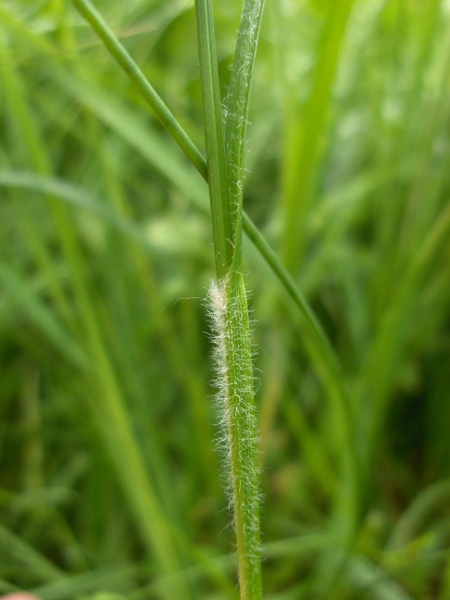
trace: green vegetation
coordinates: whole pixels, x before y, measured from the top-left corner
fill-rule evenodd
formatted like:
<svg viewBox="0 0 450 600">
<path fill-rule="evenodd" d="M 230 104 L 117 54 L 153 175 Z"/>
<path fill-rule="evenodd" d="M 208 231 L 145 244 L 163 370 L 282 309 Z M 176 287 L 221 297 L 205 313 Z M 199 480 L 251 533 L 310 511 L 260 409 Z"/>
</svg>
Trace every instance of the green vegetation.
<svg viewBox="0 0 450 600">
<path fill-rule="evenodd" d="M 28 588 L 46 600 L 228 599 L 240 597 L 261 598 L 260 550 L 262 554 L 262 596 L 270 600 L 413 600 L 450 598 L 450 402 L 450 253 L 449 160 L 450 12 L 442 0 L 267 1 L 260 31 L 261 2 L 252 0 L 210 4 L 207 0 L 94 1 L 99 17 L 84 0 L 10 0 L 0 4 L 0 229 L 0 372 L 0 593 Z M 251 290 L 249 317 L 245 287 Z M 252 361 L 259 379 L 253 386 Z"/>
</svg>

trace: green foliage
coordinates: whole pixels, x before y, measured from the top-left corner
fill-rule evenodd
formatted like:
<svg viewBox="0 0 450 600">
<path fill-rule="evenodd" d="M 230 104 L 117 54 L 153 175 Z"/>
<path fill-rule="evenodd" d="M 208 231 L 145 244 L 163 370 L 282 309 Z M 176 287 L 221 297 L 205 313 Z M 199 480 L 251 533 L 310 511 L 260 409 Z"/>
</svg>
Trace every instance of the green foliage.
<svg viewBox="0 0 450 600">
<path fill-rule="evenodd" d="M 68 1 L 12 0 L 0 4 L 0 309 L 2 377 L 0 387 L 0 591 L 29 588 L 46 600 L 113 598 L 236 598 L 234 535 L 221 483 L 221 455 L 214 450 L 220 416 L 213 404 L 211 349 L 204 298 L 215 269 L 208 195 L 204 126 L 194 3 L 183 0 L 95 1 L 103 30 L 94 31 Z M 447 5 L 437 0 L 267 2 L 262 26 L 250 105 L 242 100 L 239 63 L 254 52 L 250 36 L 240 36 L 234 56 L 242 2 L 214 3 L 218 73 L 215 102 L 224 106 L 213 127 L 224 120 L 223 143 L 234 212 L 223 236 L 234 243 L 224 251 L 248 282 L 255 321 L 259 445 L 264 598 L 273 599 L 446 599 L 450 596 L 449 415 L 450 219 L 448 200 L 450 29 Z M 237 240 L 242 199 L 243 255 Z M 107 38 L 121 42 L 104 48 Z"/>
</svg>

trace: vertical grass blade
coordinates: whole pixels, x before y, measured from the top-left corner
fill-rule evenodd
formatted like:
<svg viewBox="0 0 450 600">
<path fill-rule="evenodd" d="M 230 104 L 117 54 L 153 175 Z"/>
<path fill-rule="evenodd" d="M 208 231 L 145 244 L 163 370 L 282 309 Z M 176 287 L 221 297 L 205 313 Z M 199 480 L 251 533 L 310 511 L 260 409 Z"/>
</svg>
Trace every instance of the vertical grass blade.
<svg viewBox="0 0 450 600">
<path fill-rule="evenodd" d="M 197 19 L 200 66 L 207 161 L 212 223 L 213 229 L 217 276 L 220 281 L 227 276 L 231 263 L 233 251 L 232 245 L 233 233 L 232 212 L 228 189 L 228 176 L 222 124 L 221 105 L 215 39 L 213 31 L 212 10 L 210 2 L 204 0 L 195 2 Z"/>
<path fill-rule="evenodd" d="M 227 157 L 230 194 L 232 207 L 236 217 L 234 236 L 234 245 L 235 249 L 234 264 L 239 271 L 241 266 L 241 243 L 243 200 L 244 170 L 244 161 L 250 100 L 250 94 L 261 21 L 265 0 L 245 0 L 236 46 L 229 92 L 226 109 L 226 126 L 225 141 Z"/>
</svg>

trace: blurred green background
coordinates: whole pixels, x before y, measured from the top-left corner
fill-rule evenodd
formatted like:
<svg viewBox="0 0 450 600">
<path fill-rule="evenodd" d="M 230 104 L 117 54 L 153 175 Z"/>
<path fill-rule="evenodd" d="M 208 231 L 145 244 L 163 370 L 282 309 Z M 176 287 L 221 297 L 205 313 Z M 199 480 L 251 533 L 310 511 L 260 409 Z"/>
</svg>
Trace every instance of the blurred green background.
<svg viewBox="0 0 450 600">
<path fill-rule="evenodd" d="M 0 593 L 26 587 L 46 600 L 183 599 L 237 598 L 233 535 L 215 443 L 216 427 L 205 298 L 214 270 L 207 187 L 68 0 L 4 0 L 0 5 Z M 345 470 L 344 435 L 333 404 L 333 383 L 313 349 L 300 315 L 255 248 L 246 240 L 245 263 L 254 314 L 261 462 L 264 591 L 267 599 L 311 599 L 448 600 L 450 596 L 450 284 L 450 4 L 443 0 L 267 0 L 253 88 L 244 205 L 310 302 L 342 364 L 341 382 L 348 397 L 357 473 Z M 204 148 L 194 7 L 192 0 L 96 0 L 95 4 L 198 147 Z M 221 82 L 225 96 L 241 9 L 240 0 L 214 4 Z"/>
</svg>

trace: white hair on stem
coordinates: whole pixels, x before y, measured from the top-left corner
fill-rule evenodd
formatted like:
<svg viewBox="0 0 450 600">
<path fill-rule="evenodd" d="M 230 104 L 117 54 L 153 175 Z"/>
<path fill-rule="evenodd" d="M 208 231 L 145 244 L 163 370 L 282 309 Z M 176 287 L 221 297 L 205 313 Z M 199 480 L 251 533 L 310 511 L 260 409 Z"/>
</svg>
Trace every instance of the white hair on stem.
<svg viewBox="0 0 450 600">
<path fill-rule="evenodd" d="M 250 322 L 247 305 L 247 299 L 242 277 L 238 276 L 211 282 L 208 297 L 208 313 L 211 321 L 215 378 L 213 382 L 217 389 L 216 400 L 219 416 L 219 430 L 217 445 L 224 458 L 223 466 L 226 477 L 226 489 L 230 508 L 234 509 L 235 519 L 233 524 L 238 534 L 239 526 L 248 541 L 247 552 L 247 560 L 258 562 L 260 552 L 259 527 L 259 506 L 260 500 L 258 480 L 257 453 L 257 422 L 254 396 L 253 358 Z M 243 509 L 238 517 L 236 510 L 239 506 Z"/>
</svg>

